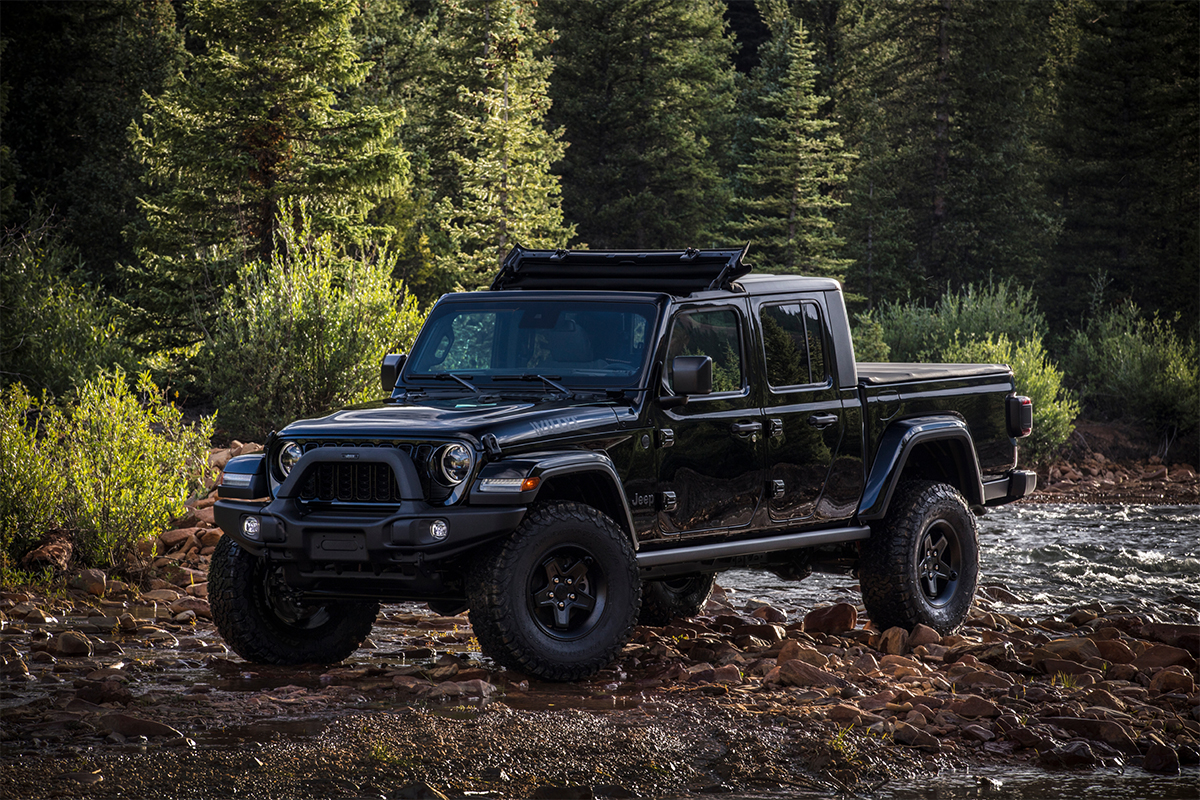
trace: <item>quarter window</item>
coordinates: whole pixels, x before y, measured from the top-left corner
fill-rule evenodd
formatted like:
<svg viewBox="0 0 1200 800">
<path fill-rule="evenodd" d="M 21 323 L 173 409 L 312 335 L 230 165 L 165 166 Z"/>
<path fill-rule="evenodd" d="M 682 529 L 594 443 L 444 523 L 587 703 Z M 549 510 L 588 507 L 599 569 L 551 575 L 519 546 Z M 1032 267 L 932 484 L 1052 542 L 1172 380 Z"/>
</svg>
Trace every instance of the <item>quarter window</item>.
<svg viewBox="0 0 1200 800">
<path fill-rule="evenodd" d="M 819 308 L 815 303 L 804 302 L 763 307 L 760 312 L 769 384 L 774 388 L 824 383 L 827 378 L 825 352 Z"/>
</svg>

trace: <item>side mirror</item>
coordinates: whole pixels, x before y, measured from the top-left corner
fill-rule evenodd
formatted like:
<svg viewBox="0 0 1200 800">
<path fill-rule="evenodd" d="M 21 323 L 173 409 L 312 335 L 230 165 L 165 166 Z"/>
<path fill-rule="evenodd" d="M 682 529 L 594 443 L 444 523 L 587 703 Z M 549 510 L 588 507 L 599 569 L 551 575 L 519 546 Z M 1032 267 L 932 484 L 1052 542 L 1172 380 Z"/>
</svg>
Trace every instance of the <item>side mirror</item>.
<svg viewBox="0 0 1200 800">
<path fill-rule="evenodd" d="M 391 395 L 398 380 L 407 358 L 407 354 L 388 354 L 383 357 L 380 371 L 382 388 L 385 395 Z"/>
<path fill-rule="evenodd" d="M 676 356 L 672 362 L 672 377 L 673 389 L 676 395 L 686 396 L 695 395 L 706 395 L 712 393 L 712 358 L 707 356 Z"/>
</svg>

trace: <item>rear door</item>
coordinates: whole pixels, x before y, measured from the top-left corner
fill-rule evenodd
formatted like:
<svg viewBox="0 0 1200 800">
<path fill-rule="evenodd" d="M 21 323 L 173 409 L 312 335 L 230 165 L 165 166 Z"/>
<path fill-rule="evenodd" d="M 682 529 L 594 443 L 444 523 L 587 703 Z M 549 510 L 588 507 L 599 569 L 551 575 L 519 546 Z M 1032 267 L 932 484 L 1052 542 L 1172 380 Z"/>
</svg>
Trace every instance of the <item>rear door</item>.
<svg viewBox="0 0 1200 800">
<path fill-rule="evenodd" d="M 814 518 L 846 428 L 844 406 L 832 379 L 832 357 L 824 310 L 818 296 L 800 298 L 761 298 L 753 303 L 762 334 L 766 380 L 763 414 L 766 442 L 767 500 L 771 520 L 776 523 L 799 523 Z"/>
</svg>

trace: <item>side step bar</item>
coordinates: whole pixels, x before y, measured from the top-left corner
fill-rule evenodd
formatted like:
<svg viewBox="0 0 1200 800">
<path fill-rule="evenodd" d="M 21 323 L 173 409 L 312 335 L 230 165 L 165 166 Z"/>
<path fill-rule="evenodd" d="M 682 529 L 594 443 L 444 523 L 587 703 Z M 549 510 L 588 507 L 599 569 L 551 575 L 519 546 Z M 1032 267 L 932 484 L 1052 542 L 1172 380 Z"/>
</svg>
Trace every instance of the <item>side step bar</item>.
<svg viewBox="0 0 1200 800">
<path fill-rule="evenodd" d="M 645 551 L 637 553 L 637 563 L 639 568 L 657 567 L 675 564 L 788 550 L 819 545 L 867 539 L 871 534 L 870 527 L 850 527 L 814 531 L 785 535 L 672 548 L 667 550 Z"/>
</svg>

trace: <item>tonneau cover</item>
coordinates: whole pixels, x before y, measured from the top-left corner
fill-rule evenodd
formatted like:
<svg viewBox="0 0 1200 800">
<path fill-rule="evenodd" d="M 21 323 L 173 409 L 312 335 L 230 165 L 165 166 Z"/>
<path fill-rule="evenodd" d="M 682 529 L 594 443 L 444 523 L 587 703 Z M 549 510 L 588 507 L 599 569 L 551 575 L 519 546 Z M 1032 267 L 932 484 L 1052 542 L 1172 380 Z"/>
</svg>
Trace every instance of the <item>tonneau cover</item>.
<svg viewBox="0 0 1200 800">
<path fill-rule="evenodd" d="M 1008 366 L 995 364 L 943 364 L 872 362 L 860 362 L 856 365 L 859 382 L 868 385 L 885 385 L 916 381 L 927 381 L 974 377 L 989 375 L 1006 375 L 1012 373 Z"/>
</svg>

